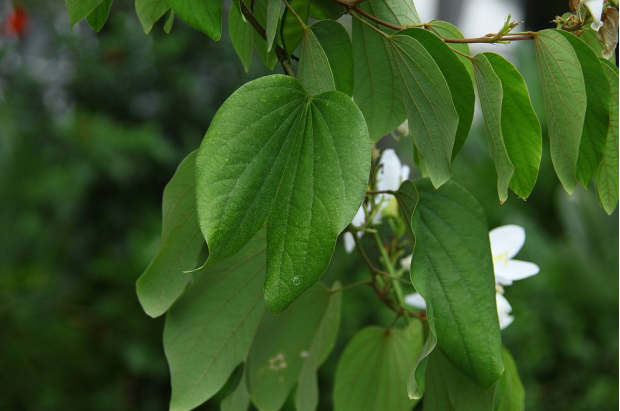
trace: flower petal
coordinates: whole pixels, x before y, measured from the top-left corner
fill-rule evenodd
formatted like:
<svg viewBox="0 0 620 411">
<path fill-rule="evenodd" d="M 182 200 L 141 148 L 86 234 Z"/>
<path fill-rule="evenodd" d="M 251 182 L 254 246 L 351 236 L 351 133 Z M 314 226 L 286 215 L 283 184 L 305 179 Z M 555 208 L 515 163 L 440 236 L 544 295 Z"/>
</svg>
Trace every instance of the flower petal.
<svg viewBox="0 0 620 411">
<path fill-rule="evenodd" d="M 353 235 L 349 232 L 345 232 L 343 237 L 345 250 L 347 253 L 351 253 L 355 248 L 355 241 Z"/>
<path fill-rule="evenodd" d="M 401 259 L 400 258 L 400 263 L 403 268 L 409 272 L 411 268 L 411 265 L 413 254 L 410 255 L 405 257 Z"/>
<path fill-rule="evenodd" d="M 597 31 L 601 28 L 603 24 L 601 21 L 601 17 L 603 12 L 604 0 L 585 0 L 584 3 L 586 7 L 587 7 L 591 14 L 593 19 L 593 23 L 591 24 L 591 28 Z"/>
<path fill-rule="evenodd" d="M 379 163 L 382 166 L 377 175 L 377 190 L 383 191 L 388 190 L 398 190 L 400 184 L 402 163 L 393 149 L 385 149 L 382 154 Z"/>
<path fill-rule="evenodd" d="M 365 214 L 364 205 L 362 204 L 356 213 L 351 222 L 351 224 L 358 227 L 365 223 Z"/>
<path fill-rule="evenodd" d="M 502 285 L 511 285 L 513 281 L 521 280 L 537 274 L 540 270 L 536 264 L 529 262 L 517 260 L 509 260 L 505 263 L 502 261 L 494 261 L 494 269 L 496 282 Z"/>
<path fill-rule="evenodd" d="M 510 304 L 506 298 L 500 293 L 496 293 L 496 301 L 499 321 L 500 325 L 500 329 L 504 329 L 510 325 L 514 321 L 514 317 L 510 315 L 512 308 Z"/>
<path fill-rule="evenodd" d="M 494 259 L 499 258 L 509 259 L 515 256 L 522 247 L 525 241 L 525 230 L 521 227 L 517 225 L 504 225 L 496 228 L 490 231 L 489 234 L 492 254 Z"/>
<path fill-rule="evenodd" d="M 427 307 L 424 299 L 418 292 L 405 296 L 405 303 L 415 308 L 426 310 Z"/>
</svg>

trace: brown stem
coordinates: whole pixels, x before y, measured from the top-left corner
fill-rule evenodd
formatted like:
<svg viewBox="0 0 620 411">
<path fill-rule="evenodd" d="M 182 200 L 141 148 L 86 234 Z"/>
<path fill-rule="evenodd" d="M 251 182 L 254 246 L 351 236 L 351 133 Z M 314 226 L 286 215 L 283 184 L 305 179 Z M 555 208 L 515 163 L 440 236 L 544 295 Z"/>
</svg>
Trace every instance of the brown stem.
<svg viewBox="0 0 620 411">
<path fill-rule="evenodd" d="M 532 35 L 525 36 L 501 37 L 500 38 L 490 37 L 466 38 L 462 39 L 456 38 L 442 38 L 443 41 L 447 43 L 495 43 L 499 41 L 514 41 L 531 40 L 535 37 Z"/>
</svg>

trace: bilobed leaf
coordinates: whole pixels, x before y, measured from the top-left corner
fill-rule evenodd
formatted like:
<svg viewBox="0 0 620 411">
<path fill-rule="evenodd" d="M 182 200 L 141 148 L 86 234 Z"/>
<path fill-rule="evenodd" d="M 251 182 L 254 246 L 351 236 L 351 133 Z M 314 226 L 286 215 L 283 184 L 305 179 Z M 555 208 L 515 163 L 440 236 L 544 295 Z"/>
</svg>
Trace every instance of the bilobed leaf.
<svg viewBox="0 0 620 411">
<path fill-rule="evenodd" d="M 103 0 L 87 17 L 87 21 L 89 25 L 94 31 L 99 32 L 103 27 L 108 18 L 108 17 L 112 3 L 112 0 Z"/>
<path fill-rule="evenodd" d="M 450 23 L 438 20 L 432 20 L 430 23 L 430 31 L 443 38 L 454 38 L 461 39 L 465 38 L 458 28 Z M 450 43 L 449 46 L 453 49 L 465 55 L 470 55 L 469 45 L 466 43 Z M 458 57 L 464 65 L 473 81 L 474 77 L 472 63 L 468 58 L 462 55 L 458 55 Z"/>
<path fill-rule="evenodd" d="M 459 118 L 453 103 L 449 87 L 441 71 L 431 56 L 417 40 L 407 35 L 394 35 L 389 41 L 394 60 L 398 69 L 397 74 L 401 81 L 401 88 L 411 135 L 415 145 L 427 168 L 430 177 L 435 187 L 439 187 L 450 179 L 452 172 L 451 163 L 452 155 Z"/>
<path fill-rule="evenodd" d="M 353 92 L 353 52 L 350 38 L 346 30 L 340 23 L 329 20 L 324 20 L 313 24 L 310 28 L 316 37 L 327 57 L 334 79 L 336 90 L 351 96 Z"/>
<path fill-rule="evenodd" d="M 174 23 L 175 17 L 176 15 L 172 9 L 170 9 L 165 19 L 165 21 L 163 29 L 166 34 L 169 34 L 171 31 Z"/>
<path fill-rule="evenodd" d="M 211 37 L 213 40 L 217 41 L 221 38 L 222 24 L 222 0 L 216 0 L 198 1 L 194 0 L 168 0 L 169 4 L 178 16 L 189 25 Z"/>
<path fill-rule="evenodd" d="M 193 284 L 168 312 L 164 332 L 164 347 L 171 373 L 172 393 L 170 411 L 186 411 L 194 408 L 213 396 L 226 382 L 231 374 L 246 358 L 248 351 L 265 310 L 262 298 L 262 286 L 265 275 L 265 234 L 262 230 L 237 254 L 224 262 L 201 273 Z"/>
<path fill-rule="evenodd" d="M 352 219 L 363 199 L 370 168 L 370 144 L 362 114 L 347 95 L 334 91 L 309 97 L 297 80 L 286 76 L 272 75 L 247 83 L 229 97 L 216 114 L 199 150 L 196 165 L 198 215 L 201 228 L 209 246 L 209 266 L 234 255 L 266 222 L 268 231 L 267 273 L 264 296 L 272 313 L 279 314 L 317 281 L 329 264 L 336 239 Z"/>
<path fill-rule="evenodd" d="M 298 79 L 309 95 L 319 94 L 323 92 L 335 90 L 335 82 L 327 56 L 317 38 L 311 29 L 309 28 L 304 30 L 302 41 L 300 57 L 297 74 Z"/>
<path fill-rule="evenodd" d="M 424 411 L 493 411 L 495 385 L 487 390 L 483 390 L 471 381 L 453 365 L 440 349 L 435 349 L 430 357 L 426 373 L 426 390 L 424 398 Z"/>
<path fill-rule="evenodd" d="M 399 329 L 388 330 L 380 327 L 368 327 L 358 332 L 348 344 L 339 360 L 336 372 L 334 391 L 334 411 L 340 411 L 410 411 L 416 403 L 408 398 L 406 390 L 406 383 L 409 372 L 413 366 L 417 355 L 422 346 L 423 337 L 421 323 L 415 319 L 409 327 L 403 330 Z"/>
<path fill-rule="evenodd" d="M 195 268 L 202 248 L 205 243 L 200 231 L 196 214 L 195 197 L 195 164 L 196 152 L 193 152 L 180 164 L 175 174 L 164 190 L 163 207 L 162 238 L 157 253 L 147 268 L 137 281 L 136 287 L 139 300 L 145 312 L 152 317 L 157 317 L 166 312 L 173 303 L 183 292 L 192 275 L 183 272 Z"/>
<path fill-rule="evenodd" d="M 525 391 L 519 376 L 515 361 L 508 350 L 504 346 L 503 350 L 505 370 L 501 378 L 496 387 L 495 393 L 494 410 L 497 411 L 523 411 L 524 407 Z"/>
<path fill-rule="evenodd" d="M 412 229 L 416 239 L 411 269 L 412 282 L 427 304 L 427 315 L 430 328 L 437 338 L 437 344 L 454 365 L 483 389 L 487 389 L 500 378 L 503 371 L 500 330 L 495 300 L 495 283 L 486 218 L 480 205 L 470 194 L 457 184 L 450 181 L 436 191 L 428 179 L 422 179 L 415 182 L 419 195 L 419 200 L 412 219 Z"/>
<path fill-rule="evenodd" d="M 339 330 L 341 293 L 333 293 L 324 285 L 320 283 L 310 289 L 293 304 L 289 310 L 277 317 L 265 316 L 257 332 L 248 356 L 248 382 L 251 389 L 252 402 L 261 411 L 279 411 L 293 388 L 297 385 L 297 395 L 303 397 L 302 408 L 297 407 L 297 411 L 315 410 L 318 402 L 317 371 L 319 367 L 325 360 L 333 348 Z"/>
<path fill-rule="evenodd" d="M 603 157 L 594 176 L 599 201 L 601 205 L 608 214 L 612 213 L 618 204 L 619 190 L 618 186 L 619 180 L 619 93 L 618 68 L 611 62 L 607 60 L 601 59 L 606 76 L 608 80 L 611 94 L 609 118 L 609 125 L 606 138 L 606 143 Z"/>
<path fill-rule="evenodd" d="M 336 20 L 347 11 L 343 6 L 329 0 L 310 0 L 309 16 L 318 20 Z"/>
<path fill-rule="evenodd" d="M 289 55 L 293 53 L 301 41 L 303 35 L 304 29 L 294 14 L 287 8 L 286 8 L 282 18 L 281 30 L 282 42 L 284 49 Z M 310 0 L 290 0 L 289 4 L 301 19 L 304 24 L 307 23 L 309 14 Z"/>
<path fill-rule="evenodd" d="M 244 20 L 240 10 L 239 2 L 235 0 L 232 2 L 229 14 L 229 33 L 232 44 L 243 65 L 246 72 L 248 72 L 252 61 L 253 39 L 253 31 L 254 31 L 249 22 Z"/>
<path fill-rule="evenodd" d="M 85 18 L 89 15 L 101 4 L 103 0 L 65 0 L 71 26 L 72 27 L 78 22 Z"/>
<path fill-rule="evenodd" d="M 270 51 L 272 47 L 278 27 L 278 24 L 280 16 L 280 8 L 281 0 L 267 0 L 266 27 L 265 26 L 266 35 L 267 51 Z"/>
<path fill-rule="evenodd" d="M 473 118 L 475 106 L 475 97 L 472 79 L 465 66 L 461 61 L 456 53 L 436 35 L 429 31 L 417 28 L 413 28 L 399 32 L 399 34 L 410 36 L 420 42 L 431 56 L 441 71 L 448 85 L 454 106 L 457 112 L 459 121 L 452 153 L 452 159 L 454 159 L 462 147 L 469 133 Z"/>
<path fill-rule="evenodd" d="M 555 30 L 543 30 L 536 34 L 534 40 L 536 55 L 541 81 L 551 147 L 551 157 L 556 172 L 565 190 L 570 194 L 574 191 L 576 184 L 577 162 L 587 103 L 583 74 L 577 56 L 568 40 Z"/>
<path fill-rule="evenodd" d="M 591 48 L 581 40 L 572 34 L 565 31 L 556 31 L 567 39 L 577 55 L 583 74 L 587 99 L 587 105 L 579 149 L 579 155 L 577 163 L 577 177 L 583 186 L 587 187 L 595 172 L 603 156 L 609 124 L 609 114 L 610 94 L 609 85 L 603 68 L 599 59 Z"/>
<path fill-rule="evenodd" d="M 136 0 L 135 5 L 136 11 L 144 32 L 145 34 L 149 34 L 153 26 L 170 8 L 168 0 Z"/>
</svg>

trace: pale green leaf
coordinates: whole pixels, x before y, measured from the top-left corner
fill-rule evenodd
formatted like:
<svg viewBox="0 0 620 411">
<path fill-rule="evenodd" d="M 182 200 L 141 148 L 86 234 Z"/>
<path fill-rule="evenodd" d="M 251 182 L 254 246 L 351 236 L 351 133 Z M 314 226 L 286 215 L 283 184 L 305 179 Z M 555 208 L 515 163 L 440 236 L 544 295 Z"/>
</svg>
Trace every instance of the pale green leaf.
<svg viewBox="0 0 620 411">
<path fill-rule="evenodd" d="M 315 95 L 323 92 L 336 90 L 335 82 L 327 56 L 312 29 L 310 28 L 304 30 L 302 40 L 300 58 L 297 73 L 298 79 L 309 95 Z"/>
<path fill-rule="evenodd" d="M 458 28 L 450 23 L 438 20 L 432 20 L 430 23 L 430 30 L 434 33 L 443 38 L 454 38 L 461 39 L 465 38 Z M 450 43 L 449 46 L 453 49 L 465 55 L 470 55 L 469 45 L 466 43 Z M 474 77 L 472 64 L 470 59 L 458 53 L 458 57 L 464 65 L 473 81 Z"/>
<path fill-rule="evenodd" d="M 249 71 L 252 59 L 253 41 L 253 31 L 254 31 L 249 22 L 245 21 L 240 10 L 239 2 L 236 0 L 232 2 L 229 14 L 229 33 L 232 44 L 244 67 L 246 73 Z"/>
<path fill-rule="evenodd" d="M 428 332 L 428 334 L 424 344 L 416 360 L 416 363 L 408 378 L 407 385 L 407 391 L 410 399 L 418 399 L 422 398 L 426 385 L 425 376 L 430 354 L 433 352 L 437 344 L 437 340 L 433 332 Z"/>
<path fill-rule="evenodd" d="M 176 16 L 173 10 L 171 9 L 170 9 L 165 19 L 165 21 L 163 29 L 166 34 L 169 34 L 171 31 L 174 23 L 175 17 Z"/>
<path fill-rule="evenodd" d="M 137 14 L 145 34 L 149 34 L 153 26 L 170 8 L 168 0 L 135 0 L 135 6 Z"/>
<path fill-rule="evenodd" d="M 504 346 L 503 351 L 505 371 L 496 387 L 495 394 L 494 411 L 524 411 L 525 391 L 519 376 L 516 364 L 509 351 Z"/>
<path fill-rule="evenodd" d="M 192 275 L 183 272 L 195 268 L 202 248 L 205 243 L 200 231 L 196 214 L 195 197 L 195 164 L 196 152 L 193 152 L 180 164 L 175 174 L 164 190 L 163 209 L 162 238 L 157 252 L 154 258 L 136 283 L 137 295 L 144 310 L 150 317 L 157 317 L 163 314 L 183 292 Z"/>
<path fill-rule="evenodd" d="M 318 280 L 328 265 L 338 236 L 350 222 L 363 199 L 370 168 L 370 144 L 362 114 L 348 96 L 335 91 L 324 93 L 310 98 L 297 80 L 283 75 L 272 75 L 247 83 L 229 97 L 216 114 L 200 148 L 197 160 L 197 206 L 200 225 L 209 246 L 210 256 L 208 264 L 212 265 L 233 255 L 266 223 L 268 228 L 268 259 L 265 297 L 271 312 L 278 314 Z"/>
<path fill-rule="evenodd" d="M 222 0 L 207 0 L 203 1 L 189 0 L 168 0 L 169 4 L 178 16 L 189 25 L 202 32 L 217 41 L 221 38 L 222 24 Z"/>
<path fill-rule="evenodd" d="M 89 15 L 101 4 L 103 0 L 65 0 L 71 26 L 72 27 L 78 22 L 85 18 Z"/>
<path fill-rule="evenodd" d="M 265 27 L 266 35 L 267 51 L 271 50 L 278 28 L 278 24 L 280 16 L 280 10 L 281 0 L 267 0 L 266 23 Z"/>
<path fill-rule="evenodd" d="M 323 20 L 312 25 L 310 28 L 316 37 L 327 57 L 334 79 L 336 90 L 351 96 L 353 92 L 353 54 L 351 42 L 349 35 L 346 30 L 340 23 L 329 20 Z"/>
<path fill-rule="evenodd" d="M 403 26 L 416 25 L 421 23 L 420 19 L 414 4 L 414 0 L 374 0 L 370 2 L 375 16 L 380 19 L 396 25 Z"/>
<path fill-rule="evenodd" d="M 286 8 L 282 18 L 281 30 L 282 42 L 284 49 L 289 55 L 293 53 L 301 41 L 303 35 L 304 29 L 294 14 L 287 8 Z M 307 23 L 309 14 L 310 0 L 290 0 L 289 4 L 301 19 L 303 23 Z"/>
<path fill-rule="evenodd" d="M 89 25 L 94 31 L 99 32 L 103 27 L 108 18 L 110 10 L 112 4 L 112 0 L 103 0 L 87 17 L 87 21 Z"/>
</svg>

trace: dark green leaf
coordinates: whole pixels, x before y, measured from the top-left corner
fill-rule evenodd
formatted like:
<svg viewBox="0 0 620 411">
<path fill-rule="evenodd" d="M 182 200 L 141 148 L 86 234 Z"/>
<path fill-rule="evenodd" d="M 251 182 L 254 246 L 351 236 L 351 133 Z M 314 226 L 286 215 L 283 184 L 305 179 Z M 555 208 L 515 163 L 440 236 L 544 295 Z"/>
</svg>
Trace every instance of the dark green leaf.
<svg viewBox="0 0 620 411">
<path fill-rule="evenodd" d="M 282 38 L 282 43 L 285 50 L 289 55 L 293 53 L 301 41 L 303 35 L 304 29 L 294 14 L 286 7 L 282 20 L 281 34 Z M 289 3 L 293 9 L 301 19 L 304 24 L 307 23 L 310 5 L 310 0 L 290 0 Z"/>
<path fill-rule="evenodd" d="M 280 8 L 281 0 L 267 0 L 266 23 L 266 35 L 267 51 L 271 50 L 278 28 L 278 24 L 280 16 Z"/>
<path fill-rule="evenodd" d="M 310 28 L 316 37 L 328 59 L 335 82 L 336 90 L 351 96 L 353 92 L 353 52 L 350 38 L 346 30 L 340 23 L 329 20 L 325 20 L 313 24 Z"/>
<path fill-rule="evenodd" d="M 197 205 L 200 224 L 210 249 L 209 266 L 234 255 L 266 222 L 268 229 L 268 261 L 265 294 L 267 304 L 272 312 L 278 314 L 318 280 L 328 265 L 338 236 L 350 222 L 363 199 L 370 168 L 370 150 L 367 130 L 361 113 L 348 96 L 335 91 L 324 93 L 310 98 L 297 80 L 287 76 L 273 75 L 246 83 L 224 103 L 214 118 L 201 146 L 197 159 Z"/>
<path fill-rule="evenodd" d="M 418 193 L 414 183 L 410 180 L 405 180 L 401 185 L 395 195 L 398 205 L 401 217 L 407 227 L 407 231 L 413 244 L 414 238 L 411 228 L 411 219 L 418 202 Z"/>
<path fill-rule="evenodd" d="M 318 20 L 325 20 L 327 19 L 336 20 L 342 15 L 346 12 L 345 8 L 338 4 L 329 0 L 311 0 L 310 4 L 309 15 L 311 17 Z"/>
<path fill-rule="evenodd" d="M 579 150 L 579 155 L 577 163 L 577 177 L 583 186 L 587 187 L 602 159 L 609 125 L 610 89 L 604 70 L 599 59 L 591 48 L 581 40 L 572 34 L 565 31 L 560 30 L 556 32 L 561 34 L 567 39 L 577 55 L 582 70 L 587 98 L 587 106 Z"/>
<path fill-rule="evenodd" d="M 178 16 L 189 25 L 206 34 L 217 42 L 221 37 L 222 25 L 222 0 L 216 0 L 196 1 L 194 0 L 168 0 L 169 4 Z"/>
<path fill-rule="evenodd" d="M 541 81 L 551 147 L 551 157 L 556 172 L 565 190 L 570 194 L 574 191 L 576 184 L 577 161 L 587 102 L 583 74 L 577 56 L 568 40 L 555 30 L 543 30 L 535 35 L 534 43 Z"/>
<path fill-rule="evenodd" d="M 419 195 L 419 201 L 412 220 L 412 227 L 416 240 L 411 269 L 412 283 L 426 301 L 429 326 L 437 338 L 437 344 L 453 364 L 485 390 L 500 378 L 503 371 L 500 330 L 495 300 L 495 284 L 487 224 L 482 208 L 470 194 L 452 180 L 436 191 L 427 178 L 415 182 Z"/>
<path fill-rule="evenodd" d="M 135 5 L 137 14 L 145 34 L 149 34 L 153 26 L 170 8 L 168 0 L 136 0 Z"/>
<path fill-rule="evenodd" d="M 200 231 L 196 215 L 195 196 L 195 164 L 196 152 L 192 152 L 180 165 L 174 176 L 164 190 L 163 209 L 162 238 L 157 253 L 151 263 L 138 280 L 136 285 L 138 297 L 145 312 L 152 317 L 157 317 L 163 314 L 183 292 L 192 276 L 183 270 L 190 270 L 196 267 L 201 249 L 205 243 Z"/>
<path fill-rule="evenodd" d="M 243 372 L 241 378 L 236 388 L 227 396 L 222 401 L 220 407 L 220 411 L 247 411 L 250 405 L 250 394 L 248 390 L 247 383 L 247 367 L 243 366 Z"/>
<path fill-rule="evenodd" d="M 107 20 L 110 10 L 112 4 L 112 0 L 103 0 L 93 11 L 89 14 L 87 18 L 87 22 L 94 31 L 99 32 L 102 28 Z"/>
<path fill-rule="evenodd" d="M 276 48 L 274 47 L 268 50 L 267 41 L 257 31 L 251 28 L 255 46 L 260 58 L 264 64 L 269 70 L 273 70 L 278 60 L 275 52 Z M 262 28 L 266 27 L 268 8 L 267 0 L 253 0 L 253 6 L 252 13 Z M 245 4 L 249 8 L 248 4 L 252 2 L 249 0 L 245 0 Z"/>
<path fill-rule="evenodd" d="M 304 30 L 302 41 L 299 65 L 298 66 L 297 77 L 309 95 L 315 95 L 323 92 L 335 90 L 335 82 L 327 56 L 317 38 L 312 30 L 309 28 Z"/>
<path fill-rule="evenodd" d="M 229 33 L 232 44 L 243 65 L 246 72 L 248 72 L 252 61 L 253 39 L 253 29 L 250 24 L 250 23 L 244 20 L 239 6 L 239 2 L 236 0 L 232 2 L 229 14 Z"/>
<path fill-rule="evenodd" d="M 455 38 L 462 39 L 466 37 L 459 31 L 459 29 L 450 23 L 437 20 L 432 20 L 430 30 L 440 37 L 447 38 Z M 469 45 L 466 43 L 449 43 L 451 48 L 465 55 L 470 55 Z M 458 55 L 458 57 L 464 65 L 471 77 L 473 82 L 474 77 L 472 64 L 470 59 L 462 55 Z"/>
<path fill-rule="evenodd" d="M 101 4 L 103 0 L 65 0 L 71 26 L 72 27 L 78 22 L 85 18 L 89 15 Z"/>
<path fill-rule="evenodd" d="M 389 39 L 394 60 L 398 69 L 397 75 L 401 81 L 401 88 L 409 125 L 410 132 L 417 150 L 423 159 L 435 187 L 439 187 L 449 179 L 452 173 L 451 162 L 455 138 L 459 120 L 457 112 L 454 106 L 448 85 L 441 71 L 431 56 L 418 41 L 407 35 L 395 35 Z"/>
<path fill-rule="evenodd" d="M 504 346 L 503 351 L 505 371 L 496 387 L 495 395 L 494 408 L 495 411 L 523 411 L 524 407 L 525 391 L 519 376 L 515 362 L 508 350 Z"/>
</svg>

